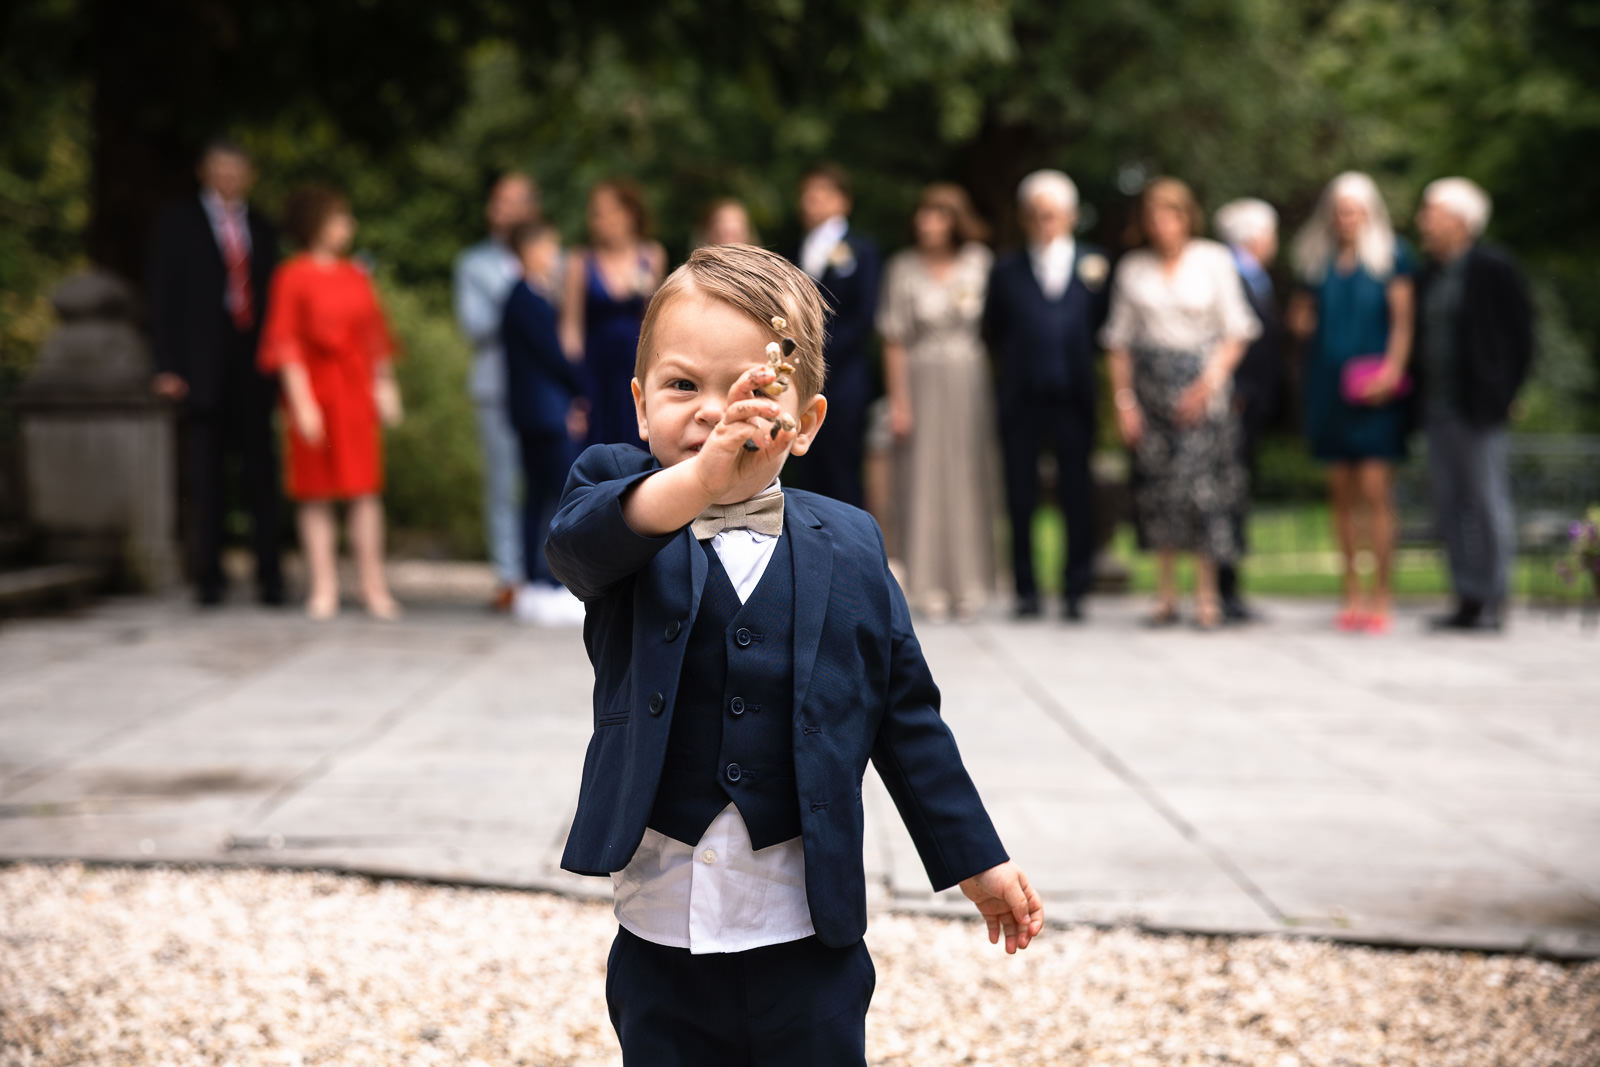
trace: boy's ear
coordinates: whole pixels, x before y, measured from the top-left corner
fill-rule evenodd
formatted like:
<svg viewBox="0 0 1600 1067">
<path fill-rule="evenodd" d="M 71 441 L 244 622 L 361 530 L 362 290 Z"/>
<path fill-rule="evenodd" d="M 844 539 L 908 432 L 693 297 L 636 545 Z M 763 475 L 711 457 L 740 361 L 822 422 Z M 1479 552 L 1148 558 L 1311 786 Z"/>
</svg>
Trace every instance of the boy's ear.
<svg viewBox="0 0 1600 1067">
<path fill-rule="evenodd" d="M 790 449 L 791 455 L 801 456 L 806 454 L 825 420 L 828 403 L 826 397 L 820 393 L 813 396 L 801 412 L 799 418 L 799 430 Z"/>
<path fill-rule="evenodd" d="M 635 406 L 638 432 L 641 441 L 648 442 L 649 438 L 643 391 L 639 379 L 635 377 L 630 381 L 630 387 Z"/>
</svg>

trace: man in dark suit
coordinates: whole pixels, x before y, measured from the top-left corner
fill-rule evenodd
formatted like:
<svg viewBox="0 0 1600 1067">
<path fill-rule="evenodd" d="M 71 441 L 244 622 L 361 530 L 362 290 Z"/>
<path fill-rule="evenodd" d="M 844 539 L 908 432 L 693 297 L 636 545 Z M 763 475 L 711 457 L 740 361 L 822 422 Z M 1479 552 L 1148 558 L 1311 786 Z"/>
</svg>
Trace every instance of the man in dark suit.
<svg viewBox="0 0 1600 1067">
<path fill-rule="evenodd" d="M 1047 444 L 1054 452 L 1057 465 L 1057 492 L 1067 531 L 1063 616 L 1071 622 L 1083 619 L 1083 600 L 1091 587 L 1094 538 L 1090 459 L 1094 445 L 1097 334 L 1106 316 L 1109 264 L 1100 250 L 1072 238 L 1079 203 L 1075 184 L 1060 171 L 1044 170 L 1028 175 L 1019 186 L 1019 205 L 1027 246 L 997 259 L 991 272 L 983 318 L 983 334 L 996 367 L 999 418 L 1016 596 L 1015 613 L 1018 618 L 1039 617 L 1041 609 L 1033 562 L 1032 519 L 1038 500 L 1038 455 Z"/>
<path fill-rule="evenodd" d="M 871 397 L 870 345 L 873 337 L 882 261 L 875 243 L 850 229 L 848 218 L 852 203 L 848 173 L 834 164 L 821 164 L 807 171 L 800 184 L 799 211 L 805 234 L 798 251 L 789 257 L 819 284 L 831 312 L 825 354 L 828 371 L 824 391 L 828 399 L 829 432 L 806 457 L 791 466 L 791 477 L 797 485 L 859 507 L 864 506 L 863 457 L 867 410 Z"/>
<path fill-rule="evenodd" d="M 1249 198 L 1232 201 L 1216 211 L 1215 221 L 1218 234 L 1230 248 L 1241 277 L 1247 300 L 1263 327 L 1260 336 L 1248 346 L 1233 374 L 1233 405 L 1241 425 L 1240 452 L 1244 469 L 1254 478 L 1257 445 L 1261 434 L 1276 410 L 1282 371 L 1282 328 L 1269 270 L 1278 249 L 1278 223 L 1276 210 L 1262 200 Z M 1246 623 L 1255 617 L 1240 592 L 1239 571 L 1237 562 L 1218 563 L 1218 590 L 1225 621 Z M 1234 519 L 1238 543 L 1245 546 L 1250 501 L 1248 493 L 1242 495 Z"/>
<path fill-rule="evenodd" d="M 231 460 L 238 463 L 241 495 L 251 515 L 258 596 L 262 603 L 279 606 L 285 600 L 280 564 L 281 486 L 272 418 L 276 395 L 276 380 L 257 371 L 256 352 L 270 279 L 278 258 L 276 233 L 246 201 L 254 178 L 250 160 L 239 146 L 219 139 L 206 145 L 199 162 L 200 190 L 167 206 L 154 227 L 147 275 L 150 323 L 156 370 L 154 391 L 180 404 L 181 504 L 190 575 L 202 606 L 221 603 L 225 585 L 221 555 L 228 501 L 225 476 Z"/>
<path fill-rule="evenodd" d="M 1445 542 L 1456 606 L 1451 613 L 1432 621 L 1437 630 L 1498 630 L 1502 627 L 1515 546 L 1515 524 L 1509 478 L 1507 425 L 1515 398 L 1532 365 L 1534 341 L 1533 311 L 1524 276 L 1507 252 L 1480 240 L 1491 214 L 1491 199 L 1477 184 L 1463 178 L 1443 178 L 1428 185 L 1416 221 L 1429 261 L 1418 279 L 1412 360 L 1427 438 L 1431 495 L 1436 519 Z"/>
</svg>

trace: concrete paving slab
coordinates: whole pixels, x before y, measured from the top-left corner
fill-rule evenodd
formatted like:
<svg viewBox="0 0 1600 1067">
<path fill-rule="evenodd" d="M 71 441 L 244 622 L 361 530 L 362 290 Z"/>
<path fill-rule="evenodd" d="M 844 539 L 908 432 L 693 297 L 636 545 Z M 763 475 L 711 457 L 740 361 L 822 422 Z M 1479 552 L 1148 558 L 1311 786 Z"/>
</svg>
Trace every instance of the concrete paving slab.
<svg viewBox="0 0 1600 1067">
<path fill-rule="evenodd" d="M 1286 600 L 1263 604 L 1271 623 L 1217 634 L 1141 629 L 1141 601 L 1096 600 L 1087 626 L 986 619 L 976 624 L 918 627 L 953 729 L 1008 847 L 1044 892 L 1051 919 L 1190 930 L 1304 932 L 1388 943 L 1524 947 L 1564 955 L 1600 955 L 1600 638 L 1569 618 L 1519 615 L 1503 638 L 1429 638 L 1408 610 L 1387 639 L 1335 634 L 1327 604 Z M 70 618 L 7 623 L 0 630 L 0 856 L 307 866 L 607 895 L 610 883 L 558 871 L 588 737 L 592 677 L 576 631 L 527 629 L 447 601 L 415 599 L 406 620 L 388 627 L 348 613 L 328 626 L 246 605 L 202 613 L 177 600 L 116 600 Z M 870 773 L 863 789 L 873 906 L 968 913 L 958 891 L 934 894 L 882 785 Z"/>
</svg>

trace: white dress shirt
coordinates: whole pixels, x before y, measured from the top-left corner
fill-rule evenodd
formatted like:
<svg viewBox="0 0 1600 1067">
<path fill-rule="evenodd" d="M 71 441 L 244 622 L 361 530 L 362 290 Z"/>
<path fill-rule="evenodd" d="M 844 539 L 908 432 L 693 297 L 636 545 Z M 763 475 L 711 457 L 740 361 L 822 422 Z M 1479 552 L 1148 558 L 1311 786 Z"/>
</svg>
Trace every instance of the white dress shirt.
<svg viewBox="0 0 1600 1067">
<path fill-rule="evenodd" d="M 1029 252 L 1033 271 L 1045 296 L 1051 300 L 1059 299 L 1066 290 L 1071 280 L 1071 273 L 1075 255 L 1075 240 L 1069 237 L 1055 239 L 1045 246 L 1030 245 Z"/>
<path fill-rule="evenodd" d="M 820 224 L 805 236 L 800 251 L 800 267 L 814 280 L 820 280 L 826 270 L 831 255 L 848 230 L 848 220 L 843 216 L 833 216 Z"/>
<path fill-rule="evenodd" d="M 803 840 L 797 837 L 757 851 L 752 848 L 748 828 L 732 802 L 716 816 L 698 842 L 691 846 L 648 828 L 625 869 L 613 874 L 614 912 L 621 925 L 640 938 L 669 947 L 686 948 L 696 954 L 739 951 L 797 940 L 814 934 L 805 887 Z M 753 592 L 775 551 L 777 538 L 738 528 L 721 531 L 710 542 L 742 603 Z M 677 714 L 706 710 L 679 708 Z"/>
</svg>

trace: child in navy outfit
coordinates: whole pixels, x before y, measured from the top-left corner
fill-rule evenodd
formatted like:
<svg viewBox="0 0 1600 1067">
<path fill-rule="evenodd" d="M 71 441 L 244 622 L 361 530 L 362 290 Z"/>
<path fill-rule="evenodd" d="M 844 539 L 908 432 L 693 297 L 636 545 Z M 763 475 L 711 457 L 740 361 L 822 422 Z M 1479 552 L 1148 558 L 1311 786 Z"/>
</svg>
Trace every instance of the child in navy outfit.
<svg viewBox="0 0 1600 1067">
<path fill-rule="evenodd" d="M 543 550 L 545 533 L 559 503 L 562 488 L 587 429 L 583 391 L 576 367 L 566 359 L 558 340 L 556 311 L 548 299 L 560 250 L 557 232 L 545 223 L 524 222 L 511 229 L 507 244 L 523 265 L 524 277 L 509 293 L 503 311 L 501 329 L 509 419 L 518 437 L 524 482 L 522 513 L 524 583 L 514 601 L 518 619 L 558 624 L 582 619 L 582 608 L 550 575 Z"/>
<path fill-rule="evenodd" d="M 627 1065 L 865 1065 L 865 1016 L 876 979 L 867 949 L 861 782 L 870 758 L 896 804 L 936 890 L 959 885 L 987 921 L 990 940 L 1015 953 L 1041 932 L 1042 904 L 1020 869 L 1009 860 L 960 759 L 875 524 L 863 511 L 814 494 L 782 489 L 777 479 L 787 457 L 810 449 L 825 419 L 822 348 L 825 309 L 814 282 L 784 259 L 748 245 L 698 249 L 656 292 L 643 323 L 632 389 L 645 452 L 628 445 L 590 447 L 574 465 L 546 545 L 551 572 L 586 604 L 585 642 L 595 670 L 594 725 L 563 868 L 612 878 L 620 928 L 608 961 L 607 1002 Z M 766 345 L 785 336 L 795 339 L 793 385 L 773 400 L 763 392 L 780 374 L 761 359 Z"/>
</svg>

